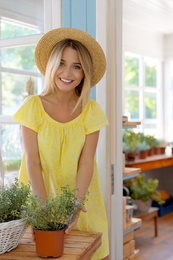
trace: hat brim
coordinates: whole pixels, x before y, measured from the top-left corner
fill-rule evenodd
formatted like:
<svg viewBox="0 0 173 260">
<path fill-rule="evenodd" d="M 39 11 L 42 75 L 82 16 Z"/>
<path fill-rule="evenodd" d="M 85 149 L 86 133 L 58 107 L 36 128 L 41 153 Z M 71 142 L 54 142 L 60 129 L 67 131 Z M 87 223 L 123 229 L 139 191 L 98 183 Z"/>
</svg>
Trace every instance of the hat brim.
<svg viewBox="0 0 173 260">
<path fill-rule="evenodd" d="M 92 71 L 91 83 L 91 87 L 95 86 L 101 79 L 103 76 L 105 72 L 106 68 L 106 60 L 105 55 L 100 45 L 92 36 L 85 32 L 81 30 L 73 28 L 58 28 L 52 30 L 48 32 L 41 38 L 36 47 L 35 52 L 35 58 L 36 64 L 38 68 L 43 75 L 45 75 L 46 68 L 48 61 L 48 60 L 53 49 L 56 44 L 63 40 L 68 39 L 79 41 L 81 43 L 86 47 L 89 52 L 91 56 L 93 66 Z"/>
</svg>

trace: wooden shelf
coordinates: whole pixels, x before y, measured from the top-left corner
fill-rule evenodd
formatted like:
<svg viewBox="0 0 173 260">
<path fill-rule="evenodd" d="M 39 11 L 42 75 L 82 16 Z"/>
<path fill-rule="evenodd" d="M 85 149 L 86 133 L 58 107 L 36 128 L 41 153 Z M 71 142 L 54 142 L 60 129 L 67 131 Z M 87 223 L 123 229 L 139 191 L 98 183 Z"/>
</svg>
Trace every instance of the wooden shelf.
<svg viewBox="0 0 173 260">
<path fill-rule="evenodd" d="M 136 122 L 124 121 L 126 122 L 122 122 L 123 127 L 133 127 L 141 124 L 141 122 Z"/>
<path fill-rule="evenodd" d="M 123 174 L 123 180 L 136 177 L 137 175 L 138 177 L 138 175 L 141 171 L 141 169 L 139 168 L 135 168 L 125 167 Z"/>
<path fill-rule="evenodd" d="M 131 222 L 127 223 L 127 224 L 123 231 L 123 235 L 124 235 L 136 229 L 141 227 L 142 224 L 142 220 L 138 218 L 132 218 Z"/>
<path fill-rule="evenodd" d="M 148 170 L 150 170 L 164 167 L 173 166 L 173 154 L 167 155 L 169 154 L 164 154 L 162 155 L 157 155 L 149 156 L 145 159 L 135 159 L 134 161 L 128 162 L 125 163 L 125 166 L 129 168 L 139 168 L 137 167 L 141 168 L 141 171 Z"/>
</svg>

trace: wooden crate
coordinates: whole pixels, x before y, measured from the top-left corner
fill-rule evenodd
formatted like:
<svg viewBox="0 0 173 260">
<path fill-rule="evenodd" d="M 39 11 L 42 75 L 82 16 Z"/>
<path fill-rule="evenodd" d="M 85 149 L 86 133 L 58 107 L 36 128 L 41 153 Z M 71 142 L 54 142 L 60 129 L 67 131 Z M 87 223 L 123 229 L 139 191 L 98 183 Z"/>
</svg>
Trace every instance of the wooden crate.
<svg viewBox="0 0 173 260">
<path fill-rule="evenodd" d="M 128 242 L 123 245 L 123 259 L 127 258 L 132 255 L 134 254 L 135 246 L 135 242 L 136 241 L 132 240 Z"/>
<path fill-rule="evenodd" d="M 135 250 L 133 254 L 130 256 L 124 259 L 125 260 L 139 260 L 139 250 L 137 250 L 139 249 Z"/>
<path fill-rule="evenodd" d="M 123 244 L 128 243 L 126 242 L 130 242 L 129 241 L 134 239 L 134 231 L 132 231 L 128 233 L 123 236 Z"/>
</svg>

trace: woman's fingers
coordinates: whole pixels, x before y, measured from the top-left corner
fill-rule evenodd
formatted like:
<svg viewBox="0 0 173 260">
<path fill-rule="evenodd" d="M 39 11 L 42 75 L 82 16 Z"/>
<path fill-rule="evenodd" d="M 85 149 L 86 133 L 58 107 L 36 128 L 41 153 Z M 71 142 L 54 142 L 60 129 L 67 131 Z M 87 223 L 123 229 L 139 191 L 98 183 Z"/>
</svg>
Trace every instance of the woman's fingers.
<svg viewBox="0 0 173 260">
<path fill-rule="evenodd" d="M 77 216 L 74 220 L 75 221 L 73 221 L 69 224 L 67 229 L 65 231 L 66 235 L 67 233 L 68 235 L 73 227 L 74 226 L 77 224 L 78 218 Z M 84 205 L 81 207 L 81 210 L 86 213 L 87 211 Z"/>
</svg>

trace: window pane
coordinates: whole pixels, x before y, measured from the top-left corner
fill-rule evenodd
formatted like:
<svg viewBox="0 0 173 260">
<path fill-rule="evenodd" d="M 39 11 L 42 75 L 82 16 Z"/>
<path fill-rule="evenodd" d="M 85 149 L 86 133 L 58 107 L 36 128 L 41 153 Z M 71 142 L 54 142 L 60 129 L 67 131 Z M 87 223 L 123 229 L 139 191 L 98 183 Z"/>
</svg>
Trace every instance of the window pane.
<svg viewBox="0 0 173 260">
<path fill-rule="evenodd" d="M 21 47 L 13 48 L 1 50 L 1 55 L 2 67 L 10 68 L 27 70 L 32 71 L 38 71 L 38 70 L 35 63 L 34 56 L 35 46 L 23 46 Z"/>
<path fill-rule="evenodd" d="M 18 124 L 14 124 L 2 125 L 1 123 L 0 128 L 0 141 L 2 154 L 2 158 L 6 168 L 6 170 L 11 171 L 18 170 L 20 166 L 20 162 L 22 153 L 22 149 L 20 137 L 20 127 Z"/>
<path fill-rule="evenodd" d="M 126 90 L 125 93 L 125 114 L 128 114 L 130 117 L 130 119 L 138 119 L 139 117 L 139 92 L 137 91 L 130 90 Z"/>
<path fill-rule="evenodd" d="M 10 21 L 2 19 L 1 20 L 1 39 L 6 39 L 19 37 L 24 36 L 36 34 L 40 33 L 40 31 L 36 28 L 34 28 L 28 25 L 27 26 L 22 24 L 20 24 L 14 21 Z"/>
<path fill-rule="evenodd" d="M 135 57 L 131 56 L 126 56 L 125 59 L 125 83 L 129 85 L 139 85 L 139 59 Z"/>
<path fill-rule="evenodd" d="M 0 114 L 5 115 L 12 115 L 17 109 L 21 103 L 23 99 L 23 95 L 26 90 L 25 89 L 26 83 L 29 78 L 28 77 L 28 76 L 19 75 L 8 73 L 2 73 L 2 100 L 0 110 Z M 32 77 L 35 87 L 35 93 L 38 93 L 40 89 L 39 87 L 41 84 L 41 79 Z"/>
<path fill-rule="evenodd" d="M 152 119 L 156 119 L 157 115 L 156 117 L 156 94 L 154 93 L 146 93 L 144 98 L 145 106 L 145 118 Z"/>
<path fill-rule="evenodd" d="M 149 59 L 149 58 L 144 60 L 145 76 L 145 80 L 144 82 L 145 86 L 156 87 L 157 83 L 157 67 L 156 63 L 153 59 Z"/>
<path fill-rule="evenodd" d="M 155 124 L 144 124 L 143 127 L 145 135 L 146 134 L 153 135 L 157 138 L 159 138 L 158 134 L 157 125 Z"/>
</svg>

